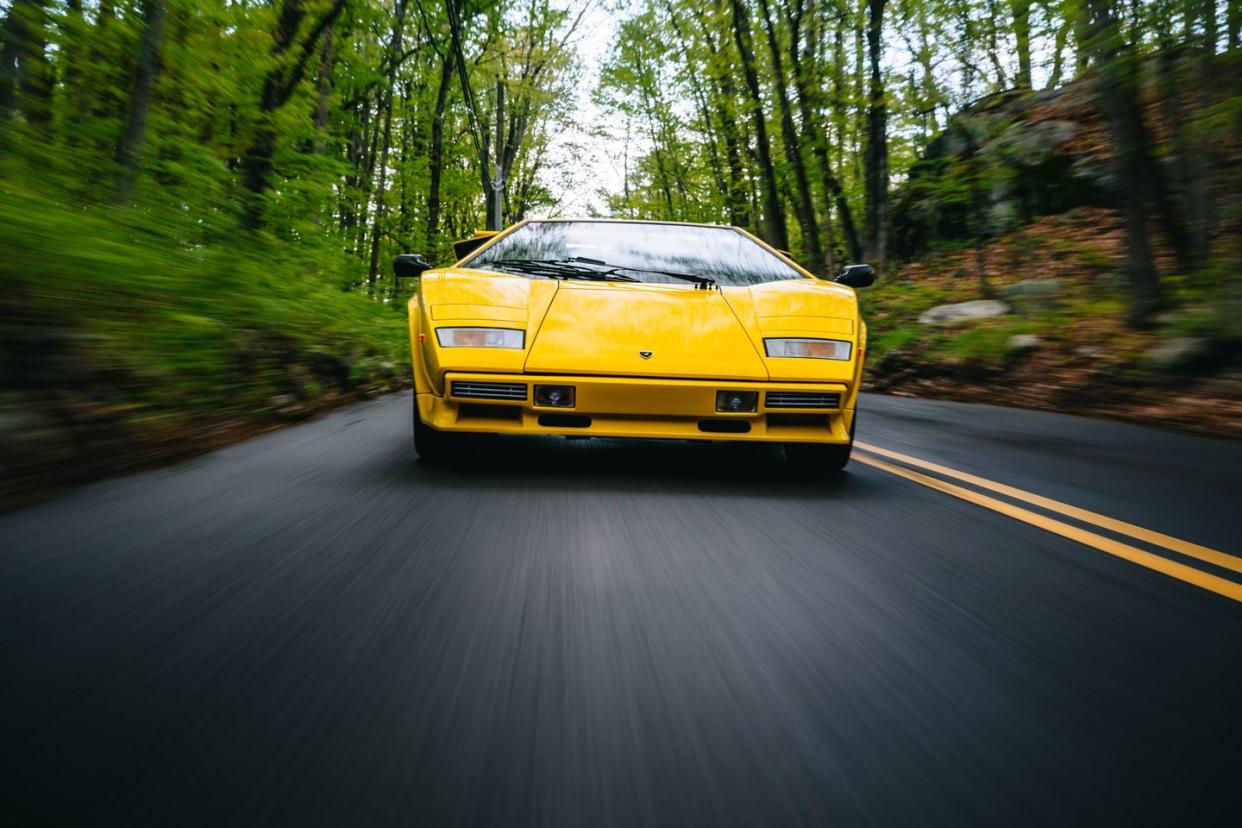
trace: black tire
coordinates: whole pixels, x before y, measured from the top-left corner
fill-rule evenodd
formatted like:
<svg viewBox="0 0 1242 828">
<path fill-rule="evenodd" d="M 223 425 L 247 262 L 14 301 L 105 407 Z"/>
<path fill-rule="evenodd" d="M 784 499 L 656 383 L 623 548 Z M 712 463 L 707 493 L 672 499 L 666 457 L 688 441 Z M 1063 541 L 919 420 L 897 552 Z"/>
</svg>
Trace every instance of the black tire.
<svg viewBox="0 0 1242 828">
<path fill-rule="evenodd" d="M 416 402 L 413 413 L 413 440 L 415 452 L 423 460 L 430 463 L 444 463 L 453 460 L 460 452 L 460 435 L 437 430 L 424 423 L 420 418 Z"/>
<path fill-rule="evenodd" d="M 848 443 L 842 445 L 807 443 L 788 443 L 784 446 L 786 461 L 793 471 L 802 477 L 815 478 L 839 472 L 845 468 L 850 459 L 854 442 L 854 427 L 858 418 L 856 413 L 851 425 Z"/>
</svg>

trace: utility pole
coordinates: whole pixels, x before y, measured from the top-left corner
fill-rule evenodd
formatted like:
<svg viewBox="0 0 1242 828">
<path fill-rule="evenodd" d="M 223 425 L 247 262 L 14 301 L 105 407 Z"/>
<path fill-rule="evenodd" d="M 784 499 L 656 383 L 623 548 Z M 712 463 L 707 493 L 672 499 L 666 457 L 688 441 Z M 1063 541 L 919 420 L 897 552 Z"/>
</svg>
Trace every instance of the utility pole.
<svg viewBox="0 0 1242 828">
<path fill-rule="evenodd" d="M 492 181 L 493 193 L 493 208 L 489 223 L 492 230 L 503 230 L 503 203 L 505 187 L 503 159 L 504 161 L 504 80 L 498 76 L 496 90 L 495 168 Z"/>
</svg>

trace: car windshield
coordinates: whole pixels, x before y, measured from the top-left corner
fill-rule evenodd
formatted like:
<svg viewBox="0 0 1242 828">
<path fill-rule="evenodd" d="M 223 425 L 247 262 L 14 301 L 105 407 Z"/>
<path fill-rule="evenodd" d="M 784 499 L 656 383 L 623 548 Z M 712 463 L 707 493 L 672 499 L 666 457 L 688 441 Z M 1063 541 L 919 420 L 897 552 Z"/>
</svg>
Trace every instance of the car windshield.
<svg viewBox="0 0 1242 828">
<path fill-rule="evenodd" d="M 464 267 L 556 278 L 589 278 L 590 272 L 608 272 L 625 281 L 677 284 L 693 281 L 740 286 L 800 278 L 804 275 L 743 234 L 729 227 L 703 226 L 637 222 L 585 221 L 529 221 L 462 263 Z"/>
</svg>

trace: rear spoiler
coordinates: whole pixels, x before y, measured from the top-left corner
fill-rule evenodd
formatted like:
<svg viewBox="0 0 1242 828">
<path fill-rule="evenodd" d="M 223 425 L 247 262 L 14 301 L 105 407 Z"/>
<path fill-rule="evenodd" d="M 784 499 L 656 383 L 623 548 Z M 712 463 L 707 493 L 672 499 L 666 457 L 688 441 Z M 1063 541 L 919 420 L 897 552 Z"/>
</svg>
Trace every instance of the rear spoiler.
<svg viewBox="0 0 1242 828">
<path fill-rule="evenodd" d="M 470 238 L 453 242 L 454 253 L 457 259 L 460 260 L 498 234 L 499 231 L 477 230 Z"/>
</svg>

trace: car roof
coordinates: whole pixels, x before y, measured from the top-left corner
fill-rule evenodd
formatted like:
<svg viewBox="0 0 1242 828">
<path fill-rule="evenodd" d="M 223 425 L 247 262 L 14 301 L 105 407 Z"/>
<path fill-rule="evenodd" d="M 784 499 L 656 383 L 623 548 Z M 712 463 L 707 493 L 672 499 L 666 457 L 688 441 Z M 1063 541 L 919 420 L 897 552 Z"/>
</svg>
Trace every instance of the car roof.
<svg viewBox="0 0 1242 828">
<path fill-rule="evenodd" d="M 543 217 L 524 219 L 522 223 L 547 222 L 582 222 L 647 224 L 713 228 L 736 229 L 733 225 L 714 223 L 640 219 L 608 217 Z"/>
</svg>

